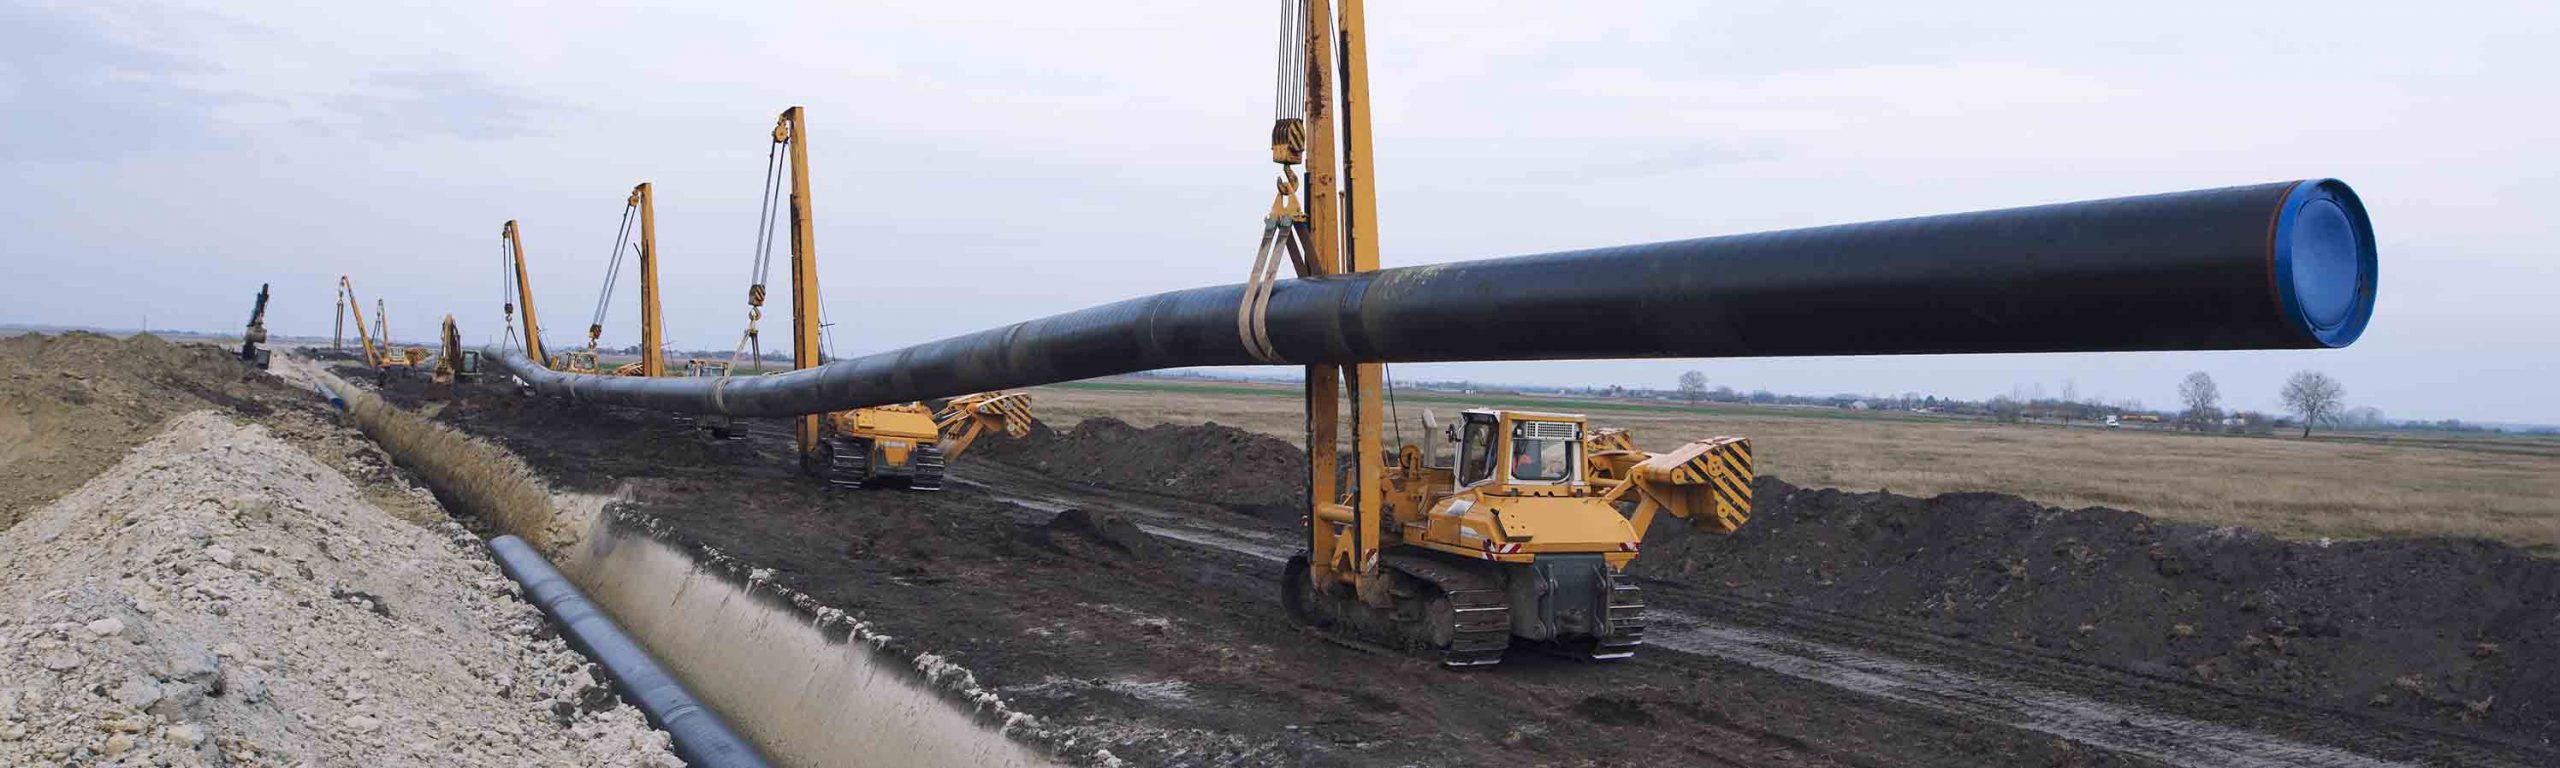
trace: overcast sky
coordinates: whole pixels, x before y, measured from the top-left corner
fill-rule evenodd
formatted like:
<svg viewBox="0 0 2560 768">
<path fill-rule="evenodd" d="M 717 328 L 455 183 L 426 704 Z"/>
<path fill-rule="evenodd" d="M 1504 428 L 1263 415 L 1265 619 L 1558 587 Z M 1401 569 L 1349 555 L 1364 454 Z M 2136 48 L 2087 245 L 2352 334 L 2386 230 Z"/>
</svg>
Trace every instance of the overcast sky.
<svg viewBox="0 0 2560 768">
<path fill-rule="evenodd" d="M 0 322 L 232 329 L 260 281 L 276 284 L 269 327 L 287 334 L 328 334 L 338 273 L 389 303 L 397 336 L 422 339 L 450 311 L 476 343 L 498 335 L 500 223 L 519 218 L 551 344 L 581 343 L 628 189 L 654 181 L 669 341 L 681 348 L 729 348 L 740 332 L 768 130 L 781 107 L 808 106 L 822 283 L 839 355 L 875 351 L 1141 294 L 1241 280 L 1274 174 L 1266 152 L 1277 3 L 690 3 L 677 10 L 474 3 L 9 2 L 0 19 Z M 2285 374 L 2318 368 L 2391 417 L 2559 423 L 2560 153 L 2560 15 L 2550 3 L 1867 4 L 1832 12 L 1788 2 L 1476 2 L 1373 2 L 1372 59 L 1384 262 L 1391 266 L 2331 175 L 2357 186 L 2379 231 L 2382 287 L 2372 329 L 2348 350 L 1399 366 L 1398 376 L 1665 387 L 1689 367 L 1737 389 L 1986 397 L 2029 385 L 2168 408 L 2188 371 L 2212 372 L 2231 406 L 2270 409 Z M 636 280 L 625 278 L 605 342 L 635 343 Z M 789 313 L 778 267 L 773 326 Z"/>
</svg>

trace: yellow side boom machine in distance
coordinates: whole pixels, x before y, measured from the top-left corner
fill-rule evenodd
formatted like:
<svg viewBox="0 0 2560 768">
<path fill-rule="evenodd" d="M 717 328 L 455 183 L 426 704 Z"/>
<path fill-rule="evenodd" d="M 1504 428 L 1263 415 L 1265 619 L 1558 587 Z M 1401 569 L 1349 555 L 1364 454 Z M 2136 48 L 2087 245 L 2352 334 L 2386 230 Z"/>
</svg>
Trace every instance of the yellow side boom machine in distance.
<svg viewBox="0 0 2560 768">
<path fill-rule="evenodd" d="M 1367 364 L 1306 366 L 1310 511 L 1305 550 L 1289 560 L 1280 585 L 1284 607 L 1294 619 L 1340 637 L 1435 653 L 1449 667 L 1497 664 L 1516 639 L 1596 661 L 1629 658 L 1643 641 L 1643 593 L 1625 574 L 1654 518 L 1667 512 L 1706 532 L 1731 533 L 1749 517 L 1753 461 L 1747 439 L 1727 437 L 1692 442 L 1663 455 L 1640 451 L 1622 430 L 1594 430 L 1580 414 L 1471 409 L 1443 432 L 1425 418 L 1429 440 L 1456 443 L 1454 461 L 1408 444 L 1390 461 L 1383 442 L 1384 367 Z M 1283 167 L 1278 193 L 1264 221 L 1264 238 L 1238 317 L 1239 332 L 1271 362 L 1279 362 L 1258 322 L 1283 254 L 1302 278 L 1361 272 L 1379 268 L 1362 0 L 1303 0 L 1291 22 L 1301 44 L 1282 53 L 1280 115 L 1272 131 L 1272 158 Z M 1351 406 L 1353 466 L 1348 487 L 1336 480 L 1344 402 Z"/>
<path fill-rule="evenodd" d="M 829 436 L 823 450 L 828 460 L 828 482 L 834 486 L 857 487 L 889 480 L 903 480 L 911 490 L 930 491 L 941 489 L 946 463 L 966 451 L 978 438 L 991 431 L 1001 431 L 1017 438 L 1027 435 L 1033 420 L 1026 393 L 979 393 L 953 399 L 938 412 L 920 404 L 881 406 L 827 414 L 825 422 Z"/>
<path fill-rule="evenodd" d="M 368 330 L 361 312 L 361 307 L 353 292 L 349 276 L 341 275 L 340 289 L 346 311 L 351 313 L 356 322 L 365 364 L 385 375 L 395 371 L 418 369 L 428 359 L 429 353 L 423 348 L 411 347 L 398 350 L 399 355 L 394 356 L 387 328 L 387 314 L 381 301 L 377 300 L 376 326 L 372 330 Z M 375 343 L 380 336 L 380 344 Z"/>
<path fill-rule="evenodd" d="M 508 220 L 502 227 L 501 237 L 502 273 L 511 276 L 512 290 L 506 292 L 507 299 L 504 303 L 507 336 L 512 337 L 517 303 L 522 304 L 524 322 L 522 340 L 526 353 L 536 364 L 547 368 L 555 365 L 542 342 L 533 296 L 530 291 L 521 233 L 516 220 Z"/>
<path fill-rule="evenodd" d="M 938 411 L 922 403 L 895 404 L 806 416 L 797 420 L 795 432 L 804 471 L 825 477 L 829 485 L 851 488 L 901 480 L 910 490 L 939 491 L 947 464 L 988 431 L 1002 431 L 1016 437 L 1026 435 L 1033 421 L 1028 394 L 994 391 L 955 398 Z M 783 111 L 770 135 L 778 155 L 768 162 L 764 222 L 780 222 L 776 207 L 788 218 L 793 302 L 793 369 L 813 368 L 821 363 L 821 328 L 804 110 L 795 106 Z M 767 235 L 759 244 L 757 280 L 749 289 L 750 322 L 741 349 L 756 342 L 755 320 L 760 318 L 765 291 L 763 266 L 773 238 Z M 789 174 L 787 203 L 778 199 L 786 185 L 773 183 L 775 174 Z"/>
<path fill-rule="evenodd" d="M 650 182 L 637 184 L 626 197 L 626 204 L 609 259 L 584 350 L 557 353 L 558 370 L 581 373 L 604 373 L 598 367 L 600 339 L 623 265 L 623 248 L 628 244 L 636 254 L 640 276 L 640 361 L 616 366 L 609 374 L 620 376 L 660 377 L 667 374 L 663 348 L 663 326 L 657 270 L 658 253 L 654 233 L 654 196 Z M 633 229 L 636 222 L 638 229 L 636 242 Z M 521 250 L 515 252 L 521 265 Z"/>
</svg>

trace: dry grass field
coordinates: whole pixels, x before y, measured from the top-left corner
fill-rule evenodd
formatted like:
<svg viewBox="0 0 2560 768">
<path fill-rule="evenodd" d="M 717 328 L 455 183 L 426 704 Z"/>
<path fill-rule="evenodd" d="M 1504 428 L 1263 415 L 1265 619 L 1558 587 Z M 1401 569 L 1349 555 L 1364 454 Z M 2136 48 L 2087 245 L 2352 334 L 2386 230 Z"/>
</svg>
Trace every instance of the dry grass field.
<svg viewBox="0 0 2560 768">
<path fill-rule="evenodd" d="M 2524 546 L 2544 556 L 2560 555 L 2560 439 L 2454 437 L 2422 439 L 2243 437 L 2078 426 L 2016 425 L 1897 414 L 1861 414 L 1821 409 L 1680 406 L 1491 395 L 1471 398 L 1447 393 L 1399 393 L 1405 435 L 1418 439 L 1424 407 L 1449 418 L 1462 407 L 1489 406 L 1588 413 L 1596 425 L 1629 428 L 1644 447 L 1661 451 L 1698 436 L 1737 435 L 1752 437 L 1761 471 L 1799 485 L 1926 495 L 1962 491 L 1999 491 L 2062 507 L 2109 506 L 2191 523 L 2247 526 L 2287 537 L 2477 536 Z M 1136 379 L 1109 379 L 1037 388 L 1034 392 L 1038 416 L 1061 429 L 1083 419 L 1109 415 L 1136 424 L 1218 422 L 1299 442 L 1303 427 L 1297 387 Z"/>
</svg>

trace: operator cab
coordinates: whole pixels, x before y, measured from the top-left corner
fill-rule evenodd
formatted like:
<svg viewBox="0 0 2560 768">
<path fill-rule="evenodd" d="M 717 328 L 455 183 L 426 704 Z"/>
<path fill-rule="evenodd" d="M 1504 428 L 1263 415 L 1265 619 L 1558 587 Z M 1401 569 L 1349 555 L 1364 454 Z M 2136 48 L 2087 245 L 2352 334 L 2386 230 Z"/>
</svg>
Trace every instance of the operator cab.
<svg viewBox="0 0 2560 768">
<path fill-rule="evenodd" d="M 1462 423 L 1453 427 L 1448 437 L 1460 445 L 1455 475 L 1456 490 L 1482 488 L 1547 495 L 1538 491 L 1565 490 L 1581 484 L 1585 419 L 1582 415 L 1480 409 L 1462 412 Z"/>
<path fill-rule="evenodd" d="M 580 351 L 555 352 L 553 356 L 560 364 L 560 370 L 576 373 L 594 374 L 599 372 L 598 356 L 594 352 Z"/>
</svg>

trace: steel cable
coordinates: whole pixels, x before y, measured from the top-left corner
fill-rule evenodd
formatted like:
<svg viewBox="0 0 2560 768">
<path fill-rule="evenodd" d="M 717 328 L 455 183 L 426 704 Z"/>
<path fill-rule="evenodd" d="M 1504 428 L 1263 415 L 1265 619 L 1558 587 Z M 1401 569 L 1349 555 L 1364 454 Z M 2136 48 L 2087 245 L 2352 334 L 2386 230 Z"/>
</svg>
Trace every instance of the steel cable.
<svg viewBox="0 0 2560 768">
<path fill-rule="evenodd" d="M 625 246 L 629 241 L 631 226 L 637 203 L 627 203 L 609 261 L 608 268 L 591 325 L 598 328 L 604 324 L 623 261 L 621 257 Z"/>
</svg>

